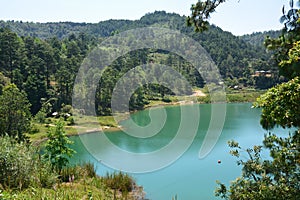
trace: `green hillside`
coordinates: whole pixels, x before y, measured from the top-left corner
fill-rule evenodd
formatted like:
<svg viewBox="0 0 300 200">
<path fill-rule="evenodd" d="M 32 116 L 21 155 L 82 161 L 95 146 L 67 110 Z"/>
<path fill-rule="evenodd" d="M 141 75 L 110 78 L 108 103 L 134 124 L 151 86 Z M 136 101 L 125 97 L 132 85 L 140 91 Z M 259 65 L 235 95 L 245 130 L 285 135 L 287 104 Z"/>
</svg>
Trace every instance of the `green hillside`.
<svg viewBox="0 0 300 200">
<path fill-rule="evenodd" d="M 279 82 L 276 68 L 271 63 L 271 54 L 267 52 L 263 46 L 254 44 L 250 40 L 256 36 L 238 37 L 215 26 L 211 26 L 209 30 L 203 33 L 195 33 L 192 28 L 186 26 L 186 17 L 161 11 L 145 14 L 140 20 L 131 21 L 127 20 L 109 20 L 94 24 L 65 22 L 55 23 L 40 23 L 5 21 L 0 21 L 0 60 L 0 71 L 4 80 L 8 79 L 20 89 L 26 92 L 31 104 L 31 113 L 35 115 L 43 108 L 43 112 L 49 113 L 61 110 L 64 105 L 70 105 L 75 77 L 83 60 L 99 42 L 112 35 L 130 29 L 152 26 L 168 28 L 178 30 L 199 42 L 209 54 L 217 65 L 227 87 L 247 87 L 265 89 Z M 141 49 L 125 55 L 115 61 L 105 72 L 100 81 L 96 96 L 96 109 L 98 115 L 109 115 L 111 111 L 110 105 L 113 88 L 120 77 L 136 66 L 152 62 L 168 65 L 183 75 L 193 87 L 204 87 L 204 80 L 192 65 L 176 54 L 158 49 Z M 175 93 L 160 85 L 151 85 L 141 86 L 131 98 L 130 105 L 131 110 L 141 109 L 152 100 L 162 100 L 167 101 Z M 192 90 L 185 90 L 185 94 L 191 94 Z M 1 81 L 2 85 L 5 85 L 5 81 Z"/>
</svg>

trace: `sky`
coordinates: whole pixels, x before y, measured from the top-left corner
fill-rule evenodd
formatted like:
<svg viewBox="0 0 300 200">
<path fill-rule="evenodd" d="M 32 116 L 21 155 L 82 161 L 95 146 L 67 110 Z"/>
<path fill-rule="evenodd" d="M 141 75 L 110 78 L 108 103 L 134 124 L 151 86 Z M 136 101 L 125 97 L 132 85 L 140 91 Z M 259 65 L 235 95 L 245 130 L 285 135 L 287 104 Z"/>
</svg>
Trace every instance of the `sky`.
<svg viewBox="0 0 300 200">
<path fill-rule="evenodd" d="M 58 22 L 62 21 L 83 22 L 90 22 L 95 23 L 110 19 L 126 19 L 135 20 L 140 18 L 147 13 L 164 10 L 169 12 L 187 16 L 190 14 L 190 10 L 191 4 L 195 3 L 199 0 L 0 0 L 0 20 L 11 20 L 35 22 Z M 229 31 L 236 35 L 249 34 L 253 32 L 272 30 L 278 30 L 283 26 L 278 22 L 281 15 L 282 5 L 288 5 L 289 0 L 228 0 L 222 4 L 212 16 L 210 22 L 218 26 L 224 30 Z"/>
</svg>

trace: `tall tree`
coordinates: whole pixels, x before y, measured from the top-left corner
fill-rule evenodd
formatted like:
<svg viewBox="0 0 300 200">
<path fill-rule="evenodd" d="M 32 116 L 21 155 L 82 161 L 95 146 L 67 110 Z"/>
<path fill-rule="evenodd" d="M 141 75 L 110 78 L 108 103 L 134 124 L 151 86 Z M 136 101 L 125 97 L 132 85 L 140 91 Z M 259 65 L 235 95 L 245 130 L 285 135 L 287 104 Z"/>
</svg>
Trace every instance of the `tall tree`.
<svg viewBox="0 0 300 200">
<path fill-rule="evenodd" d="M 19 58 L 19 55 L 20 41 L 16 33 L 11 32 L 8 28 L 3 28 L 1 29 L 0 30 L 0 69 L 6 71 L 6 74 L 7 72 L 9 78 L 12 78 L 12 73 L 13 69 L 17 66 Z"/>
<path fill-rule="evenodd" d="M 36 38 L 25 38 L 25 45 L 27 49 L 28 65 L 26 75 L 27 73 L 26 79 L 24 85 L 24 89 L 28 95 L 30 103 L 32 104 L 31 111 L 34 115 L 38 112 L 41 107 L 41 98 L 49 98 L 48 92 L 51 88 L 50 84 L 50 80 L 51 72 L 53 72 L 55 67 L 53 56 L 52 47 L 46 42 Z"/>
<path fill-rule="evenodd" d="M 3 93 L 0 97 L 0 135 L 8 135 L 12 137 L 15 137 L 18 141 L 22 141 L 26 139 L 25 132 L 29 131 L 30 125 L 30 121 L 31 117 L 30 110 L 30 104 L 25 93 L 19 90 L 13 83 L 9 85 L 4 87 Z"/>
<path fill-rule="evenodd" d="M 13 32 L 7 28 L 0 28 L 0 70 L 3 71 L 4 75 L 5 75 L 10 78 L 12 83 L 14 83 L 19 87 L 21 88 L 23 80 L 23 75 L 22 73 L 25 67 L 26 63 L 25 49 L 24 44 L 22 38 L 18 37 L 16 33 Z"/>
</svg>

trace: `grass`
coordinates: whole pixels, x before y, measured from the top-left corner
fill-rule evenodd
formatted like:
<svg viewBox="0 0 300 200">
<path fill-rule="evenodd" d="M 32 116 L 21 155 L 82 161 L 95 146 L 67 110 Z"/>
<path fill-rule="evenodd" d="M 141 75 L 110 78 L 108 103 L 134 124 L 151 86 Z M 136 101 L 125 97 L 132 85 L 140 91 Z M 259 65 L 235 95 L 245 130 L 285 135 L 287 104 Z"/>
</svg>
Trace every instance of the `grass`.
<svg viewBox="0 0 300 200">
<path fill-rule="evenodd" d="M 92 164 L 83 164 L 85 165 L 71 167 L 72 169 L 70 171 L 75 173 L 75 178 L 76 179 L 60 183 L 57 183 L 50 188 L 45 188 L 37 186 L 32 186 L 24 190 L 15 190 L 9 189 L 3 190 L 5 191 L 0 190 L 0 200 L 23 200 L 27 199 L 34 200 L 58 199 L 69 200 L 77 200 L 108 199 L 123 199 L 134 200 L 133 195 L 142 195 L 143 191 L 136 192 L 136 190 L 134 191 L 123 192 L 115 189 L 114 185 L 107 185 L 107 178 L 98 176 L 95 173 L 95 169 L 86 169 L 91 167 Z M 120 174 L 126 178 L 126 174 Z M 133 185 L 135 187 L 139 187 L 134 184 Z M 136 188 L 130 188 L 131 190 Z M 116 183 L 119 185 L 121 183 Z"/>
<path fill-rule="evenodd" d="M 265 91 L 250 89 L 234 90 L 230 89 L 226 89 L 226 102 L 229 103 L 233 103 L 242 102 L 240 103 L 247 102 L 255 102 L 257 98 L 265 92 Z M 199 104 L 200 103 L 210 103 L 211 101 L 209 94 L 206 96 L 197 98 Z"/>
<path fill-rule="evenodd" d="M 6 191 L 2 192 L 2 199 L 0 194 L 0 199 L 11 200 L 28 200 L 26 199 L 35 200 L 57 199 L 70 200 L 76 200 L 109 199 L 111 200 L 114 199 L 114 194 L 113 190 L 107 187 L 104 182 L 103 178 L 87 178 L 82 180 L 71 183 L 64 183 L 58 184 L 53 188 L 36 188 L 32 187 L 22 191 Z M 133 200 L 132 194 L 129 194 L 126 199 L 122 193 L 118 192 L 116 199 L 124 199 Z"/>
<path fill-rule="evenodd" d="M 74 116 L 75 124 L 73 125 L 65 125 L 64 127 L 67 135 L 69 136 L 100 130 L 101 127 L 110 127 L 110 130 L 115 130 L 118 128 L 118 124 L 115 121 L 113 116 L 102 116 L 98 117 L 88 116 Z M 32 124 L 33 128 L 32 132 L 27 134 L 28 138 L 29 136 L 30 141 L 39 143 L 41 141 L 45 140 L 47 137 L 47 133 L 50 126 L 54 126 L 56 122 L 59 119 L 55 118 L 48 118 L 46 119 L 47 123 L 39 123 L 34 121 Z"/>
<path fill-rule="evenodd" d="M 31 187 L 23 191 L 13 191 L 9 192 L 5 191 L 2 193 L 3 199 L 8 200 L 17 200 L 30 199 L 34 200 L 49 199 L 62 199 L 66 200 L 70 199 L 112 199 L 112 192 L 101 187 L 101 182 L 98 187 L 92 182 L 96 182 L 95 178 L 90 178 L 80 182 L 70 183 L 72 184 L 66 183 L 60 184 L 55 187 L 50 189 L 46 188 L 35 188 Z"/>
<path fill-rule="evenodd" d="M 226 89 L 227 102 L 232 102 L 230 103 L 237 102 L 255 102 L 258 97 L 264 93 L 266 92 L 262 90 L 256 90 L 252 88 L 244 88 L 246 89 L 236 90 L 230 89 Z"/>
<path fill-rule="evenodd" d="M 227 102 L 233 103 L 234 102 L 255 102 L 258 97 L 264 93 L 265 92 L 259 91 L 255 91 L 257 92 L 249 92 L 235 93 L 227 94 Z"/>
</svg>

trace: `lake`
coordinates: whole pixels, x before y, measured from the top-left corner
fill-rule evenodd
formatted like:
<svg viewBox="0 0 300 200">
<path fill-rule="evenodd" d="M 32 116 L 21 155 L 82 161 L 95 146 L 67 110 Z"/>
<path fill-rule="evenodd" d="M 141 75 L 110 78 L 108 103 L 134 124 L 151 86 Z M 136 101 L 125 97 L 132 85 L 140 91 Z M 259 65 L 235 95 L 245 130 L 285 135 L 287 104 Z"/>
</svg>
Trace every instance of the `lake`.
<svg viewBox="0 0 300 200">
<path fill-rule="evenodd" d="M 211 114 L 211 105 L 207 104 L 178 106 L 168 106 L 164 109 L 167 116 L 166 120 L 160 120 L 161 108 L 151 109 L 152 122 L 149 116 L 149 110 L 144 110 L 131 114 L 131 120 L 122 121 L 121 125 L 130 128 L 132 122 L 136 123 L 140 126 L 156 129 L 155 126 L 159 127 L 158 133 L 148 138 L 137 138 L 129 136 L 122 131 L 111 132 L 104 135 L 116 146 L 128 152 L 144 154 L 158 150 L 169 144 L 175 136 L 179 127 L 181 120 L 181 111 L 180 107 L 195 110 L 199 109 L 200 117 L 196 134 L 190 147 L 177 159 L 170 165 L 154 171 L 142 173 L 131 173 L 139 185 L 143 186 L 148 198 L 154 200 L 171 200 L 176 194 L 178 199 L 187 200 L 203 200 L 219 199 L 214 196 L 214 191 L 217 185 L 216 180 L 226 184 L 240 175 L 241 171 L 240 167 L 236 165 L 236 159 L 229 154 L 230 150 L 226 141 L 233 139 L 239 142 L 243 148 L 251 147 L 256 144 L 261 144 L 265 132 L 259 124 L 261 110 L 257 109 L 252 109 L 250 103 L 226 104 L 226 116 L 224 126 L 221 134 L 216 144 L 210 153 L 204 159 L 199 159 L 198 154 L 209 126 Z M 98 175 L 105 175 L 107 171 L 111 172 L 115 170 L 105 165 L 87 151 L 82 141 L 86 144 L 90 144 L 89 149 L 95 154 L 107 156 L 117 163 L 120 161 L 127 162 L 126 157 L 112 151 L 105 145 L 97 142 L 100 133 L 92 133 L 70 138 L 75 142 L 74 145 L 77 154 L 72 158 L 72 162 L 84 162 L 89 161 L 95 163 Z M 151 163 L 158 163 L 157 158 L 152 160 L 150 156 L 146 162 L 141 162 L 141 166 L 151 166 Z M 193 115 L 188 115 L 184 116 L 189 123 L 195 120 Z M 166 158 L 162 156 L 161 161 L 163 162 Z M 186 140 L 183 137 L 176 140 Z M 173 148 L 169 151 L 177 150 Z M 219 159 L 222 163 L 217 163 Z"/>
</svg>

